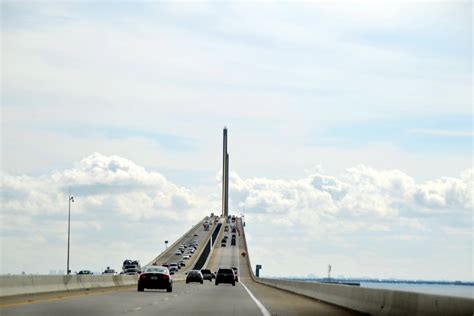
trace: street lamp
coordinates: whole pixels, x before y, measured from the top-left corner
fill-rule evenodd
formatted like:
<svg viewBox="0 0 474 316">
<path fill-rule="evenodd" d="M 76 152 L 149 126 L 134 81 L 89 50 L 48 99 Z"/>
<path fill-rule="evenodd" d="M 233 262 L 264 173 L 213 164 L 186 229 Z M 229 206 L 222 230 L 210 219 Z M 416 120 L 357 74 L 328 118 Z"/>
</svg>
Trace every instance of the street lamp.
<svg viewBox="0 0 474 316">
<path fill-rule="evenodd" d="M 164 241 L 165 245 L 165 251 L 167 249 L 168 241 L 169 240 L 166 240 Z"/>
<path fill-rule="evenodd" d="M 70 274 L 69 263 L 70 245 L 70 216 L 71 206 L 71 202 L 74 202 L 74 197 L 69 194 L 69 198 L 68 200 L 69 204 L 68 213 L 68 235 L 67 254 L 67 272 L 68 276 Z"/>
</svg>

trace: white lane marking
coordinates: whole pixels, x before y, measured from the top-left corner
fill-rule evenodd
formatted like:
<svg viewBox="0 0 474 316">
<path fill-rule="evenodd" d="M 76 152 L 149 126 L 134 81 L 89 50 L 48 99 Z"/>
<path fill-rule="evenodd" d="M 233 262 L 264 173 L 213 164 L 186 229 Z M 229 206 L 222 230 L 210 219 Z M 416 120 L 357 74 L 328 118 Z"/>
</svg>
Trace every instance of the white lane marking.
<svg viewBox="0 0 474 316">
<path fill-rule="evenodd" d="M 240 279 L 240 283 L 245 289 L 248 293 L 249 295 L 259 308 L 261 311 L 263 316 L 271 316 L 270 312 L 266 309 L 264 305 L 257 299 L 247 287 L 243 284 L 241 280 Z"/>
<path fill-rule="evenodd" d="M 137 311 L 138 311 L 142 309 L 142 307 L 136 307 L 132 310 Z"/>
</svg>

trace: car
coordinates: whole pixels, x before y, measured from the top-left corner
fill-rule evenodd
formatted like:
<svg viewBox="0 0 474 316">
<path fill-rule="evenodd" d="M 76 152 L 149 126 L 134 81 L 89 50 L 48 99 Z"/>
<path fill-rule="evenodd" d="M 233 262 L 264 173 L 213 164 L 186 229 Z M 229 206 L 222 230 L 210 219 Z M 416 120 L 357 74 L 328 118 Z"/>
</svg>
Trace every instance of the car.
<svg viewBox="0 0 474 316">
<path fill-rule="evenodd" d="M 215 284 L 216 286 L 220 284 L 221 283 L 225 283 L 232 284 L 234 287 L 235 285 L 235 276 L 234 271 L 230 268 L 219 268 L 216 274 Z"/>
<path fill-rule="evenodd" d="M 227 234 L 226 236 L 225 234 L 224 239 L 226 239 L 227 241 L 228 237 Z"/>
<path fill-rule="evenodd" d="M 182 260 L 180 260 L 176 263 L 178 263 L 178 266 L 185 267 L 185 262 Z"/>
<path fill-rule="evenodd" d="M 199 235 L 195 233 L 193 236 L 195 237 Z"/>
<path fill-rule="evenodd" d="M 221 247 L 226 247 L 226 243 L 224 242 L 222 242 L 221 245 Z"/>
<path fill-rule="evenodd" d="M 205 280 L 208 280 L 212 282 L 213 277 L 212 274 L 211 270 L 207 269 L 202 269 L 200 270 L 203 276 L 204 281 Z"/>
<path fill-rule="evenodd" d="M 169 267 L 167 268 L 169 269 L 176 267 L 178 269 L 180 269 L 181 268 L 179 264 L 177 263 L 170 263 Z"/>
<path fill-rule="evenodd" d="M 232 233 L 236 233 L 236 229 L 234 225 L 232 228 Z"/>
<path fill-rule="evenodd" d="M 162 263 L 162 267 L 164 267 L 169 268 L 169 264 L 168 263 L 164 263 L 163 265 Z"/>
<path fill-rule="evenodd" d="M 202 284 L 204 279 L 202 274 L 201 271 L 197 270 L 192 270 L 188 272 L 186 278 L 186 282 L 187 284 L 191 282 L 198 282 Z"/>
<path fill-rule="evenodd" d="M 192 248 L 189 250 L 189 253 L 194 254 L 195 250 L 196 249 Z"/>
<path fill-rule="evenodd" d="M 172 288 L 173 282 L 169 271 L 166 267 L 154 266 L 146 267 L 143 272 L 140 276 L 138 282 L 137 290 L 140 292 L 144 291 L 146 289 L 166 289 L 167 292 L 172 292 Z"/>
<path fill-rule="evenodd" d="M 235 281 L 238 282 L 238 268 L 236 267 L 231 267 L 231 268 L 234 272 L 235 277 Z"/>
<path fill-rule="evenodd" d="M 175 255 L 181 255 L 182 254 L 180 250 L 177 250 L 175 253 Z"/>
<path fill-rule="evenodd" d="M 190 259 L 190 256 L 186 255 L 185 256 L 184 255 L 182 259 L 184 260 L 186 260 Z"/>
<path fill-rule="evenodd" d="M 116 273 L 114 269 L 110 269 L 108 266 L 107 269 L 104 270 L 104 272 L 102 272 L 102 275 L 115 275 Z"/>
<path fill-rule="evenodd" d="M 227 241 L 226 237 L 225 239 L 224 237 L 221 241 L 222 243 L 226 243 Z"/>
<path fill-rule="evenodd" d="M 235 246 L 236 244 L 236 240 L 234 237 L 231 241 L 231 246 Z"/>
<path fill-rule="evenodd" d="M 177 263 L 170 263 L 169 268 L 168 267 L 170 274 L 174 274 L 175 271 L 176 273 L 179 269 Z"/>
<path fill-rule="evenodd" d="M 229 231 L 229 227 L 226 225 L 224 229 L 225 232 Z"/>
<path fill-rule="evenodd" d="M 92 271 L 88 270 L 81 270 L 76 274 L 81 275 L 92 275 L 93 273 Z"/>
</svg>

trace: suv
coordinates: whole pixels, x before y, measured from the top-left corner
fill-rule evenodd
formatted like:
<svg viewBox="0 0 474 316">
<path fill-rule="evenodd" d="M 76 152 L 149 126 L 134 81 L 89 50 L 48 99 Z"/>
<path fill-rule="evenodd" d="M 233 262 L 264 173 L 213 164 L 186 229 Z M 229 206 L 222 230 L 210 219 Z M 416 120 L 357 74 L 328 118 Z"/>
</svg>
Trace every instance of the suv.
<svg viewBox="0 0 474 316">
<path fill-rule="evenodd" d="M 234 271 L 230 268 L 219 268 L 216 274 L 216 278 L 215 283 L 216 287 L 219 283 L 225 283 L 232 284 L 234 287 L 235 285 L 235 276 Z"/>
</svg>

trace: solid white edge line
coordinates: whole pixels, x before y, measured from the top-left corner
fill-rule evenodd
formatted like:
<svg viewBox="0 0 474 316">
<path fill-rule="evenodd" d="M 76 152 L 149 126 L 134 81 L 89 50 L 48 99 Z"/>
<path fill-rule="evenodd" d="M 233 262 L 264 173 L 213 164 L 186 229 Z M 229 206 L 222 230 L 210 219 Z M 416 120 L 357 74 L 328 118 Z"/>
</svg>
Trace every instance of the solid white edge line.
<svg viewBox="0 0 474 316">
<path fill-rule="evenodd" d="M 243 286 L 248 293 L 249 295 L 259 308 L 261 311 L 263 316 L 271 316 L 270 312 L 266 309 L 264 305 L 259 301 L 247 287 L 243 284 L 241 280 L 240 281 L 241 285 Z"/>
<path fill-rule="evenodd" d="M 253 294 L 245 285 L 239 277 L 241 285 L 243 286 L 248 293 L 249 295 L 259 308 L 261 311 L 263 316 L 271 316 L 270 312 L 265 308 L 265 307 Z M 240 255 L 238 252 L 237 256 L 238 262 L 238 267 L 240 270 Z M 237 245 L 237 249 L 241 248 Z"/>
</svg>

